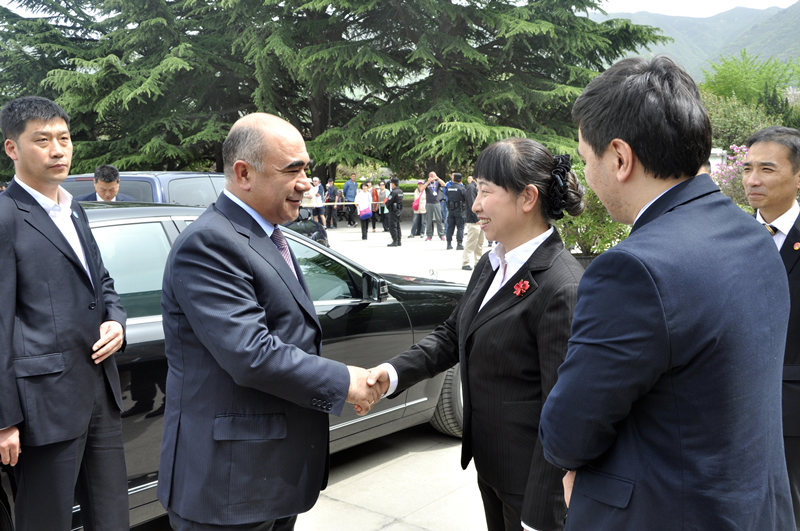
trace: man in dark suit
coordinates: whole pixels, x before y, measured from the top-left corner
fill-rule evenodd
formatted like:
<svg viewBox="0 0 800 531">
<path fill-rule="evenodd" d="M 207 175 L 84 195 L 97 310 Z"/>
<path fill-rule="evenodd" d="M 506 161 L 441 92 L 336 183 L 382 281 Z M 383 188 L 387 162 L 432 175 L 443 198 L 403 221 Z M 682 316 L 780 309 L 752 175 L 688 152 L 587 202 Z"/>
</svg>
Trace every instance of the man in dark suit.
<svg viewBox="0 0 800 531">
<path fill-rule="evenodd" d="M 575 103 L 572 114 L 579 127 L 579 151 L 586 163 L 585 178 L 615 220 L 633 225 L 631 236 L 595 259 L 581 279 L 567 356 L 541 414 L 540 435 L 546 460 L 571 472 L 564 477 L 568 503 L 567 530 L 662 530 L 688 529 L 789 530 L 794 524 L 781 435 L 780 386 L 789 302 L 784 267 L 765 230 L 721 193 L 708 175 L 695 176 L 711 150 L 711 126 L 694 82 L 677 64 L 662 56 L 648 61 L 638 58 L 621 60 L 592 81 Z"/>
<path fill-rule="evenodd" d="M 446 191 L 448 207 L 448 221 L 446 233 L 447 245 L 448 250 L 452 249 L 452 242 L 454 231 L 456 234 L 457 245 L 456 250 L 464 250 L 462 245 L 464 233 L 465 211 L 467 208 L 467 198 L 465 188 L 462 183 L 462 175 L 454 172 L 452 184 L 448 187 Z"/>
<path fill-rule="evenodd" d="M 783 376 L 783 424 L 784 446 L 796 524 L 800 520 L 800 263 L 800 208 L 796 198 L 800 183 L 800 130 L 784 127 L 769 127 L 756 133 L 746 141 L 748 152 L 744 164 L 743 183 L 750 205 L 756 209 L 756 220 L 763 224 L 770 233 L 783 261 L 788 276 L 791 307 L 784 359 Z"/>
<path fill-rule="evenodd" d="M 125 194 L 119 193 L 120 177 L 118 169 L 112 165 L 100 165 L 95 169 L 94 176 L 94 184 L 95 192 L 76 197 L 77 201 L 105 201 L 109 202 L 118 201 L 135 201 L 135 198 Z"/>
<path fill-rule="evenodd" d="M 390 247 L 401 246 L 402 234 L 400 226 L 400 218 L 403 205 L 403 192 L 399 187 L 399 178 L 393 177 L 390 182 L 391 190 L 385 204 L 388 211 L 388 225 L 390 234 L 392 238 L 392 242 L 386 246 Z"/>
<path fill-rule="evenodd" d="M 175 242 L 165 270 L 162 301 L 168 369 L 165 417 L 159 476 L 158 495 L 175 529 L 229 529 L 234 526 L 263 530 L 292 530 L 298 513 L 311 509 L 327 479 L 329 414 L 340 414 L 346 401 L 358 403 L 362 412 L 368 411 L 378 392 L 366 387 L 367 370 L 347 366 L 320 356 L 322 332 L 300 268 L 278 225 L 296 218 L 303 194 L 311 187 L 305 175 L 310 161 L 302 136 L 292 125 L 276 116 L 258 113 L 245 116 L 235 123 L 222 146 L 226 188 L 219 198 Z"/>
<path fill-rule="evenodd" d="M 83 210 L 59 184 L 68 176 L 72 153 L 68 116 L 58 105 L 44 98 L 26 97 L 9 102 L 0 112 L 6 154 L 14 161 L 15 177 L 0 199 L 0 322 L 0 455 L 4 464 L 14 465 L 17 487 L 15 506 L 17 530 L 70 530 L 75 493 L 81 506 L 85 529 L 107 530 L 128 529 L 127 485 L 120 420 L 121 400 L 119 377 L 112 354 L 123 346 L 126 316 L 91 233 Z"/>
</svg>

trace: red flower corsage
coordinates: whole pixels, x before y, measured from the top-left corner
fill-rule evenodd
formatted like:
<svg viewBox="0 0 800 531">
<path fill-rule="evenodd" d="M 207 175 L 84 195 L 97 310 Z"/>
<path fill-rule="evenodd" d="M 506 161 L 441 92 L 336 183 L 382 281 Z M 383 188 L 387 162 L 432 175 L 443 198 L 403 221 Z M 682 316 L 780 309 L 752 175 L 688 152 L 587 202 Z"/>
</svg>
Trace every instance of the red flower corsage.
<svg viewBox="0 0 800 531">
<path fill-rule="evenodd" d="M 517 297 L 522 296 L 527 290 L 531 286 L 527 280 L 521 280 L 515 284 L 514 288 L 514 292 Z"/>
</svg>

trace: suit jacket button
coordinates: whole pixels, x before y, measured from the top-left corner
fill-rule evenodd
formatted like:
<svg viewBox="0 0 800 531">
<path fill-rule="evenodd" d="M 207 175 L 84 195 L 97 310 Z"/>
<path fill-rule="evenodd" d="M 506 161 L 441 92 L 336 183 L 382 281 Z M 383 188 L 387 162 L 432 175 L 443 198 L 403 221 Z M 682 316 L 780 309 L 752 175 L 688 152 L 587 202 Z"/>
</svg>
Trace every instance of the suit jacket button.
<svg viewBox="0 0 800 531">
<path fill-rule="evenodd" d="M 89 310 L 95 310 L 97 305 L 95 304 L 97 303 L 93 302 L 89 304 L 88 307 Z"/>
</svg>

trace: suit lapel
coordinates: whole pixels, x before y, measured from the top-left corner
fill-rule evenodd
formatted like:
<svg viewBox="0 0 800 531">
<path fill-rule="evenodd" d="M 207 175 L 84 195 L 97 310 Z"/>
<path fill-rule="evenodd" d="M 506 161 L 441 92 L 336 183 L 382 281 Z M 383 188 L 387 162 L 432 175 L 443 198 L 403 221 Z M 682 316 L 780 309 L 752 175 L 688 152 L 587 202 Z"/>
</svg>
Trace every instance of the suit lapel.
<svg viewBox="0 0 800 531">
<path fill-rule="evenodd" d="M 714 183 L 707 174 L 703 174 L 679 183 L 667 191 L 660 197 L 651 204 L 634 224 L 631 231 L 634 232 L 649 222 L 677 207 L 706 195 L 713 193 L 721 193 L 718 186 Z"/>
<path fill-rule="evenodd" d="M 502 314 L 510 308 L 533 295 L 538 287 L 534 277 L 536 272 L 548 269 L 552 264 L 556 255 L 563 247 L 560 237 L 555 230 L 537 249 L 515 275 L 508 280 L 477 314 L 468 329 L 467 335 L 471 334 L 478 328 L 492 319 Z M 515 291 L 515 286 L 523 281 L 528 281 L 528 287 L 518 294 Z M 486 287 L 482 290 L 478 304 L 482 301 L 493 277 L 490 275 Z M 487 269 L 492 270 L 487 260 Z"/>
<path fill-rule="evenodd" d="M 789 232 L 780 250 L 780 254 L 785 266 L 787 273 L 791 273 L 797 262 L 800 257 L 800 245 L 795 248 L 796 244 L 800 242 L 800 216 L 795 220 L 795 224 Z"/>
<path fill-rule="evenodd" d="M 287 286 L 298 303 L 319 326 L 315 309 L 306 288 L 302 274 L 293 253 L 292 257 L 298 276 L 295 276 L 273 242 L 266 234 L 259 224 L 246 212 L 222 193 L 215 206 L 225 217 L 229 219 L 239 233 L 248 239 L 250 247 L 275 269 L 281 279 Z"/>
<path fill-rule="evenodd" d="M 91 289 L 91 281 L 78 257 L 61 232 L 47 213 L 29 193 L 16 183 L 13 180 L 6 191 L 15 202 L 25 222 L 41 234 L 48 240 L 84 274 L 80 275 Z M 79 238 L 82 232 L 78 230 Z M 86 248 L 84 244 L 84 252 L 86 255 Z M 72 216 L 76 215 L 73 209 Z M 87 263 L 89 259 L 87 255 Z"/>
</svg>

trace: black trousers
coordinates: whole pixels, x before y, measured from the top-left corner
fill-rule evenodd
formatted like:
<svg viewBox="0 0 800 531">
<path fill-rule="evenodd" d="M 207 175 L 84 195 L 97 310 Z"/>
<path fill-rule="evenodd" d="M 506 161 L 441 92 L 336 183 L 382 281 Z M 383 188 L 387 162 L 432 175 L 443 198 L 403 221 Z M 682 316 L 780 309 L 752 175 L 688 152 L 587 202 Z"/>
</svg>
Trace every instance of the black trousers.
<svg viewBox="0 0 800 531">
<path fill-rule="evenodd" d="M 800 530 L 800 437 L 784 437 L 784 446 L 790 487 L 790 491 L 797 529 Z"/>
<path fill-rule="evenodd" d="M 15 469 L 17 488 L 15 503 L 16 531 L 71 530 L 72 508 L 76 497 L 80 505 L 84 529 L 90 531 L 125 530 L 129 528 L 127 478 L 124 456 L 120 415 L 107 384 L 101 367 L 96 366 L 95 389 L 75 390 L 75 392 L 95 392 L 94 410 L 86 430 L 79 438 L 42 446 L 22 445 L 22 453 Z"/>
<path fill-rule="evenodd" d="M 446 230 L 446 239 L 448 244 L 452 244 L 453 234 L 457 228 L 456 236 L 457 244 L 461 246 L 463 239 L 465 218 L 462 212 L 454 212 L 451 210 L 448 215 Z"/>
<path fill-rule="evenodd" d="M 331 204 L 332 205 L 326 205 L 325 209 L 326 219 L 326 228 L 337 227 L 337 218 L 335 208 L 335 206 Z"/>
<path fill-rule="evenodd" d="M 170 525 L 174 531 L 219 531 L 226 530 L 259 531 L 293 531 L 297 517 L 296 515 L 279 519 L 259 523 L 238 525 L 226 525 L 222 526 L 210 524 L 203 524 L 184 519 L 171 510 L 168 510 Z"/>
<path fill-rule="evenodd" d="M 479 474 L 478 479 L 478 485 L 483 501 L 488 531 L 518 531 L 522 529 L 521 520 L 521 510 L 523 499 L 523 495 L 506 493 L 501 492 L 493 487 L 482 479 Z"/>
<path fill-rule="evenodd" d="M 362 235 L 362 239 L 367 239 L 368 230 L 370 222 L 370 218 L 366 218 L 368 219 L 360 219 L 361 229 Z"/>
<path fill-rule="evenodd" d="M 402 239 L 400 224 L 400 212 L 390 211 L 388 215 L 389 219 L 389 230 L 393 243 L 400 244 Z"/>
</svg>

